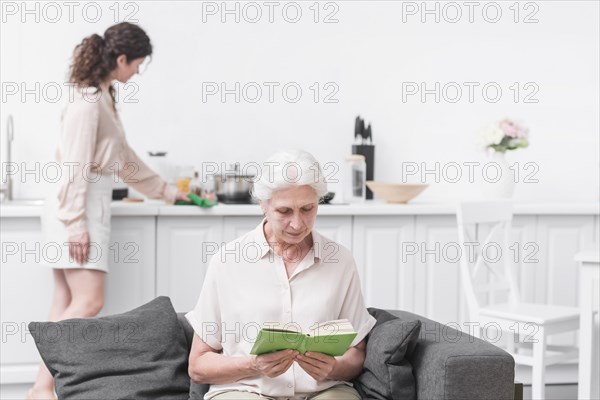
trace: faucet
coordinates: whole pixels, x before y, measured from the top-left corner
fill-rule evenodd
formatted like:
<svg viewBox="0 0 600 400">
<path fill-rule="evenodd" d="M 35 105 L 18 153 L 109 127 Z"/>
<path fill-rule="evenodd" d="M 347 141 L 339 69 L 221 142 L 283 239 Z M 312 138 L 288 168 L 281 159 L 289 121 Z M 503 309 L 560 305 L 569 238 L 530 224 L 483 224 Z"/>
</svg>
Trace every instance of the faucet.
<svg viewBox="0 0 600 400">
<path fill-rule="evenodd" d="M 2 181 L 0 187 L 0 202 L 4 202 L 13 200 L 13 192 L 12 177 L 8 173 L 8 169 L 11 163 L 11 150 L 12 142 L 14 139 L 14 126 L 13 119 L 12 115 L 9 115 L 7 121 L 7 129 L 6 158 L 3 169 L 6 176 L 2 177 Z"/>
</svg>

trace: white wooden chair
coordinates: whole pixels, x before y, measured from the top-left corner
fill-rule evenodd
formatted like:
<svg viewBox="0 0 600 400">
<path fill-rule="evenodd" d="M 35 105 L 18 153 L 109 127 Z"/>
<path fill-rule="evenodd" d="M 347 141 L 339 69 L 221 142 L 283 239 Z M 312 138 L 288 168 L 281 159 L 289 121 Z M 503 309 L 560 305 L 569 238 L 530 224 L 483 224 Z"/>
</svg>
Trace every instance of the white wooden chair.
<svg viewBox="0 0 600 400">
<path fill-rule="evenodd" d="M 471 322 L 477 322 L 480 328 L 491 329 L 508 337 L 506 350 L 514 357 L 516 364 L 532 366 L 532 399 L 545 399 L 545 368 L 549 365 L 578 359 L 578 350 L 574 347 L 548 345 L 547 340 L 548 335 L 579 330 L 580 313 L 579 308 L 522 302 L 514 271 L 513 253 L 509 251 L 511 231 L 512 211 L 512 202 L 508 201 L 465 202 L 458 205 L 457 215 L 459 244 L 462 251 L 460 259 L 461 282 L 464 290 Z M 502 255 L 499 259 L 492 251 L 487 251 L 493 248 L 502 250 Z M 476 329 L 475 334 L 480 336 L 480 330 Z M 492 253 L 486 256 L 484 252 Z M 526 342 L 533 342 L 529 346 Z"/>
</svg>

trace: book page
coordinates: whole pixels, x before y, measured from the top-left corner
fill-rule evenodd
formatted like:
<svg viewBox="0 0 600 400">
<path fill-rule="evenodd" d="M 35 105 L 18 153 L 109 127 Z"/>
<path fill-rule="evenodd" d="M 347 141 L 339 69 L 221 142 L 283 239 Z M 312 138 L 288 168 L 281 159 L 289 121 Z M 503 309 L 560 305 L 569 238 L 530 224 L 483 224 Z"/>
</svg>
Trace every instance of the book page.
<svg viewBox="0 0 600 400">
<path fill-rule="evenodd" d="M 326 336 L 330 335 L 350 333 L 356 332 L 350 322 L 346 319 L 338 319 L 319 323 L 311 327 L 310 336 Z"/>
</svg>

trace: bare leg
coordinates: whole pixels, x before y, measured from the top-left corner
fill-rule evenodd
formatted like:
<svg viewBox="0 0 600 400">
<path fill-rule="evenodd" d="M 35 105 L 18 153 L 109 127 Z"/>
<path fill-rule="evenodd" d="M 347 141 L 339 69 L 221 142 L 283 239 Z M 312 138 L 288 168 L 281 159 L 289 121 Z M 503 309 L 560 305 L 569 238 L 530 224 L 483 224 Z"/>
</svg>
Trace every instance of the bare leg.
<svg viewBox="0 0 600 400">
<path fill-rule="evenodd" d="M 104 304 L 105 272 L 88 269 L 67 269 L 65 273 L 67 283 L 70 289 L 72 298 L 70 303 L 66 310 L 62 314 L 60 319 L 92 317 L 96 316 L 100 311 Z"/>
<path fill-rule="evenodd" d="M 103 306 L 104 300 L 104 293 L 105 273 L 97 270 L 77 269 L 54 269 L 55 290 L 49 320 L 56 321 L 73 318 L 91 317 L 97 315 Z M 29 399 L 54 399 L 54 380 L 42 361 L 35 384 L 28 394 Z"/>
<path fill-rule="evenodd" d="M 48 319 L 53 322 L 58 321 L 61 316 L 71 302 L 71 293 L 66 281 L 65 274 L 63 269 L 54 269 L 53 272 L 54 287 L 52 303 Z M 41 361 L 37 378 L 32 389 L 28 394 L 29 398 L 34 399 L 54 399 L 54 382 L 52 376 L 42 361 Z"/>
</svg>

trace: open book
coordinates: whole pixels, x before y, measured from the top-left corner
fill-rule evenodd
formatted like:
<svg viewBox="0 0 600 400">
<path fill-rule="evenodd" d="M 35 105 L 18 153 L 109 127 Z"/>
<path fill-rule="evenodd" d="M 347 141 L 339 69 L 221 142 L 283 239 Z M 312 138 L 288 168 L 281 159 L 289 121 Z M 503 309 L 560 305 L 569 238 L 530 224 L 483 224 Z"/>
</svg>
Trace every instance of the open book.
<svg viewBox="0 0 600 400">
<path fill-rule="evenodd" d="M 251 350 L 250 354 L 259 355 L 265 353 L 286 349 L 293 349 L 303 354 L 307 351 L 324 353 L 333 356 L 340 356 L 344 354 L 357 334 L 351 324 L 347 319 L 341 319 L 319 323 L 307 333 L 289 330 L 270 328 L 262 328 L 259 333 Z"/>
</svg>

